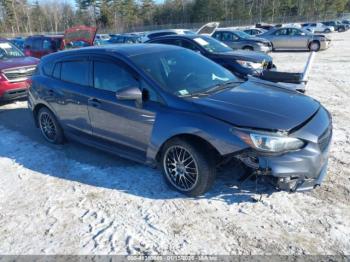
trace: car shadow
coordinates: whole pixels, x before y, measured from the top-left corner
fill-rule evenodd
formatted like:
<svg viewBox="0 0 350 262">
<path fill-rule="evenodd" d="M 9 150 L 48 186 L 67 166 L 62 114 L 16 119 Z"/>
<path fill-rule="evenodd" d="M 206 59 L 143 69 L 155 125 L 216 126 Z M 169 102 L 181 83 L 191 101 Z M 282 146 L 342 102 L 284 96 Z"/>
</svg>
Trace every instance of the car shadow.
<svg viewBox="0 0 350 262">
<path fill-rule="evenodd" d="M 27 108 L 6 108 L 0 107 L 0 125 L 7 129 L 7 143 L 14 144 L 13 148 L 5 145 L 1 145 L 0 156 L 11 159 L 21 166 L 41 174 L 108 189 L 120 191 L 137 196 L 152 199 L 167 199 L 184 198 L 185 196 L 170 189 L 165 182 L 160 171 L 84 145 L 72 141 L 63 145 L 53 145 L 46 142 L 41 135 L 40 130 L 35 127 L 31 113 Z M 257 184 L 249 179 L 242 184 L 240 179 L 246 172 L 241 166 L 229 164 L 219 170 L 215 184 L 209 192 L 198 198 L 214 199 L 231 204 L 243 202 L 255 202 L 260 193 L 271 195 L 275 190 L 267 184 L 261 183 Z"/>
</svg>

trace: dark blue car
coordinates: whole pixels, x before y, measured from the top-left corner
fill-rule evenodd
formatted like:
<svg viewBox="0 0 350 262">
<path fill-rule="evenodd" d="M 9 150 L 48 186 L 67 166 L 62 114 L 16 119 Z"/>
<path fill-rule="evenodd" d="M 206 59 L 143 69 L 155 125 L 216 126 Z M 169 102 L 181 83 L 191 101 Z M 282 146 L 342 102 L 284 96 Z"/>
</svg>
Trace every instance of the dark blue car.
<svg viewBox="0 0 350 262">
<path fill-rule="evenodd" d="M 216 168 L 219 164 L 229 161 L 236 161 L 244 164 L 257 174 L 272 178 L 278 188 L 289 190 L 308 190 L 320 185 L 326 173 L 329 146 L 332 134 L 331 116 L 318 102 L 309 97 L 292 91 L 284 90 L 272 83 L 263 83 L 253 80 L 242 82 L 226 69 L 197 53 L 175 46 L 151 44 L 128 45 L 87 48 L 60 52 L 46 56 L 41 60 L 37 73 L 33 76 L 29 96 L 29 106 L 33 113 L 35 122 L 48 142 L 59 144 L 64 143 L 66 138 L 74 139 L 84 143 L 142 163 L 161 167 L 167 182 L 175 189 L 190 196 L 200 195 L 208 191 L 215 179 Z"/>
</svg>

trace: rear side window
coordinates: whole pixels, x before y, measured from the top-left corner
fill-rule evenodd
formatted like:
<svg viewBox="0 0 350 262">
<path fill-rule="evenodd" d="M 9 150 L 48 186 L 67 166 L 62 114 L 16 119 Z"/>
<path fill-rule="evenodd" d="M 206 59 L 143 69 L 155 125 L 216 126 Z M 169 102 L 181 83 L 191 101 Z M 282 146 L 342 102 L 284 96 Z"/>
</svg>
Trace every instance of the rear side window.
<svg viewBox="0 0 350 262">
<path fill-rule="evenodd" d="M 51 76 L 53 72 L 54 66 L 55 66 L 54 62 L 50 61 L 48 62 L 44 64 L 43 64 L 42 68 L 43 72 L 46 76 Z"/>
<path fill-rule="evenodd" d="M 66 61 L 68 62 L 63 62 L 61 66 L 61 79 L 67 82 L 87 86 L 88 84 L 88 73 L 89 63 L 86 61 Z"/>
<path fill-rule="evenodd" d="M 61 63 L 57 63 L 54 68 L 54 70 L 52 76 L 57 79 L 60 79 L 61 77 Z"/>
<path fill-rule="evenodd" d="M 120 89 L 130 87 L 138 87 L 138 81 L 126 70 L 120 65 L 115 63 L 95 61 L 94 64 L 94 87 L 100 89 L 115 92 Z"/>
</svg>

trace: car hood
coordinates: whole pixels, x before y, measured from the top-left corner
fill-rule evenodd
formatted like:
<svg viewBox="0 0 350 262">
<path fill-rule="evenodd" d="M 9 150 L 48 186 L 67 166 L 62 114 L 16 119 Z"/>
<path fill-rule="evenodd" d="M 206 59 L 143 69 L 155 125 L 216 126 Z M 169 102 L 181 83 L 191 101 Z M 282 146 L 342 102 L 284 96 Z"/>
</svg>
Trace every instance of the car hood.
<svg viewBox="0 0 350 262">
<path fill-rule="evenodd" d="M 249 51 L 243 50 L 235 50 L 237 51 L 233 51 L 222 53 L 214 53 L 214 55 L 219 56 L 223 58 L 225 58 L 237 60 L 241 60 L 255 62 L 264 62 L 262 61 L 268 62 L 272 61 L 272 57 L 264 53 L 260 52 Z"/>
<path fill-rule="evenodd" d="M 293 91 L 289 91 L 272 84 L 267 85 L 249 80 L 240 85 L 206 97 L 193 98 L 193 103 L 204 113 L 212 117 L 228 122 L 233 125 L 239 127 L 276 131 L 278 130 L 289 131 L 301 125 L 312 117 L 316 113 L 320 106 L 318 102 L 306 96 Z"/>
<path fill-rule="evenodd" d="M 73 27 L 66 30 L 64 35 L 61 48 L 64 49 L 67 44 L 70 43 L 79 42 L 81 41 L 86 43 L 87 45 L 92 46 L 94 42 L 95 36 L 97 31 L 97 27 L 81 26 L 75 26 L 77 27 Z"/>
<path fill-rule="evenodd" d="M 0 60 L 0 70 L 4 70 L 5 69 L 22 67 L 34 65 L 36 65 L 38 64 L 40 60 L 36 58 L 32 57 L 16 57 L 18 58 L 14 58 L 8 59 Z"/>
</svg>

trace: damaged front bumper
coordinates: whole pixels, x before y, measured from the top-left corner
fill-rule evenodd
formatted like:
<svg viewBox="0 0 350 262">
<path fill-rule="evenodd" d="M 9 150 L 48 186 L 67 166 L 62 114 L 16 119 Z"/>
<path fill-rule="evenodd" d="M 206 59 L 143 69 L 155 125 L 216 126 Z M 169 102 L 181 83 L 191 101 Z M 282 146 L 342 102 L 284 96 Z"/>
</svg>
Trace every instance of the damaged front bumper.
<svg viewBox="0 0 350 262">
<path fill-rule="evenodd" d="M 302 149 L 277 155 L 270 155 L 250 149 L 235 156 L 247 166 L 251 168 L 258 175 L 268 177 L 275 187 L 281 190 L 292 191 L 307 191 L 321 185 L 327 173 L 327 167 L 330 147 L 332 136 L 332 126 L 330 116 L 326 110 L 321 109 L 312 120 L 299 130 L 293 133 L 294 136 L 303 139 L 308 142 Z"/>
</svg>

